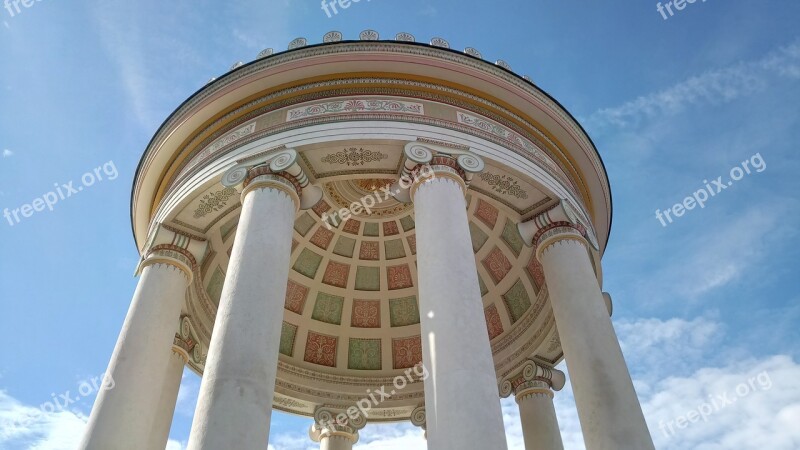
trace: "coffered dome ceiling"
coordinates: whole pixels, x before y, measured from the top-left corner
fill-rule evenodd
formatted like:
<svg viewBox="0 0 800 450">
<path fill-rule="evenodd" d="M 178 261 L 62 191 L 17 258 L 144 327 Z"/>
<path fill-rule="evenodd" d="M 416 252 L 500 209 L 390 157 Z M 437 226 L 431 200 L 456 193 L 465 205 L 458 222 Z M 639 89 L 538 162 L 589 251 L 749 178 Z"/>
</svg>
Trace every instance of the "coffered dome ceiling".
<svg viewBox="0 0 800 450">
<path fill-rule="evenodd" d="M 285 304 L 280 351 L 283 365 L 325 374 L 365 379 L 397 376 L 421 361 L 420 312 L 417 299 L 416 239 L 413 205 L 399 202 L 380 189 L 392 182 L 402 160 L 404 142 L 380 141 L 352 141 L 298 148 L 305 167 L 321 182 L 325 197 L 311 209 L 297 213 L 292 246 L 292 262 Z M 503 369 L 503 357 L 515 359 L 509 348 L 518 354 L 535 354 L 543 361 L 556 363 L 561 356 L 539 264 L 516 230 L 522 213 L 551 204 L 553 200 L 533 185 L 499 167 L 491 166 L 472 182 L 466 202 L 488 333 L 499 369 Z M 237 190 L 216 185 L 192 199 L 169 224 L 179 230 L 208 237 L 212 250 L 205 258 L 200 271 L 202 277 L 189 303 L 191 316 L 207 318 L 197 322 L 198 336 L 208 336 L 221 293 L 241 207 Z M 370 213 L 363 211 L 345 222 L 322 219 L 367 197 L 377 200 Z M 296 406 L 285 408 L 296 412 Z"/>
<path fill-rule="evenodd" d="M 590 255 L 595 264 L 607 241 L 610 224 L 610 199 L 607 178 L 593 146 L 578 124 L 552 99 L 502 66 L 477 60 L 475 55 L 425 46 L 378 41 L 293 49 L 240 67 L 200 90 L 170 117 L 155 136 L 141 161 L 132 197 L 133 230 L 141 249 L 154 222 L 210 243 L 187 294 L 178 344 L 191 352 L 190 367 L 201 374 L 240 216 L 240 191 L 220 184 L 223 172 L 232 165 L 281 148 L 297 150 L 299 164 L 312 183 L 321 188 L 324 197 L 310 209 L 298 211 L 294 227 L 290 271 L 285 302 L 274 408 L 311 416 L 318 405 L 350 406 L 422 361 L 420 318 L 430 311 L 420 311 L 417 295 L 416 228 L 412 204 L 395 200 L 384 191 L 402 173 L 405 145 L 413 140 L 472 151 L 484 158 L 487 169 L 473 177 L 465 202 L 486 322 L 499 381 L 527 357 L 554 365 L 563 357 L 540 266 L 518 233 L 517 225 L 566 197 L 579 207 L 584 223 L 593 223 L 601 247 Z M 421 382 L 415 382 L 370 411 L 370 421 L 408 420 L 414 408 L 425 403 Z M 370 204 L 369 211 L 354 211 L 350 220 L 340 221 L 336 212 L 355 203 Z"/>
</svg>

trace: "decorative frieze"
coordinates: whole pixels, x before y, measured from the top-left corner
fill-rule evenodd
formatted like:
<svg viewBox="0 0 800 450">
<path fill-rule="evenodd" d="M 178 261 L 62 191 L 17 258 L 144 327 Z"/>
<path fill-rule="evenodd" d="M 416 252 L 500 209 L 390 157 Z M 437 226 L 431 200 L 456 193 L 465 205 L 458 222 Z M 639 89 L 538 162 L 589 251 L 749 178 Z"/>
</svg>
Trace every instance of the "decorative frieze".
<svg viewBox="0 0 800 450">
<path fill-rule="evenodd" d="M 326 115 L 349 113 L 402 113 L 418 115 L 424 115 L 424 108 L 423 104 L 388 99 L 356 98 L 357 99 L 340 100 L 317 103 L 298 108 L 291 109 L 287 113 L 287 121 L 291 121 Z"/>
</svg>

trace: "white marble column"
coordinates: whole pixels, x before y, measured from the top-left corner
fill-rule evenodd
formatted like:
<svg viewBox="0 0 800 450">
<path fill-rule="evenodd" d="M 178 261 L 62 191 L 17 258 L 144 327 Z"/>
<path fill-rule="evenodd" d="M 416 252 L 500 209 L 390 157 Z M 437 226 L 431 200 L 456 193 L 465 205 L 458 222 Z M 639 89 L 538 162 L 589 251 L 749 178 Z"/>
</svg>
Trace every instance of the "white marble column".
<svg viewBox="0 0 800 450">
<path fill-rule="evenodd" d="M 246 170 L 242 199 L 242 209 L 210 344 L 188 447 L 192 450 L 212 450 L 227 449 L 246 450 L 265 449 L 267 445 L 277 369 L 283 310 L 289 272 L 293 225 L 300 201 L 297 189 L 291 179 L 277 174 L 273 163 Z"/>
<path fill-rule="evenodd" d="M 504 381 L 501 387 L 501 396 L 506 397 L 513 392 L 519 408 L 521 426 L 526 450 L 563 450 L 563 445 L 553 400 L 554 395 L 553 390 L 561 390 L 565 383 L 565 376 L 562 372 L 551 367 L 545 366 L 532 360 L 527 360 L 520 367 L 519 371 Z"/>
<path fill-rule="evenodd" d="M 172 353 L 171 347 L 187 288 L 192 278 L 192 268 L 196 263 L 194 255 L 184 248 L 169 244 L 153 246 L 140 266 L 140 278 L 106 374 L 113 379 L 113 388 L 100 391 L 94 404 L 80 449 L 93 450 L 112 450 L 149 449 L 154 416 L 160 404 L 162 381 Z M 188 247 L 193 246 L 190 238 L 164 230 L 159 226 L 150 244 L 157 244 L 162 241 L 179 242 Z"/>
<path fill-rule="evenodd" d="M 554 394 L 550 387 L 544 381 L 533 381 L 524 383 L 515 390 L 516 394 L 515 398 L 519 408 L 524 441 L 526 450 L 563 450 L 563 445 L 553 401 Z"/>
<path fill-rule="evenodd" d="M 188 356 L 184 351 L 173 346 L 173 350 L 168 363 L 162 384 L 160 403 L 158 409 L 155 414 L 153 426 L 151 434 L 151 444 L 149 448 L 156 450 L 164 450 L 167 444 L 176 406 L 183 373 L 185 365 L 188 361 Z"/>
<path fill-rule="evenodd" d="M 430 374 L 424 382 L 428 448 L 434 450 L 457 449 L 486 449 L 499 450 L 507 448 L 496 377 L 477 276 L 477 270 L 468 227 L 465 199 L 466 189 L 465 180 L 474 172 L 482 171 L 483 163 L 476 155 L 466 154 L 452 156 L 412 143 L 406 150 L 407 159 L 420 164 L 430 164 L 436 177 L 420 179 L 412 186 L 410 194 L 414 204 L 417 239 L 418 283 L 424 365 Z"/>
<path fill-rule="evenodd" d="M 533 220 L 537 229 L 526 232 L 524 223 L 520 228 L 524 237 L 534 232 L 531 242 L 536 246 L 536 254 L 542 264 L 554 314 L 571 381 L 587 450 L 646 450 L 654 448 L 637 396 L 609 316 L 609 312 L 589 257 L 590 248 L 588 239 L 593 240 L 593 236 L 586 225 L 578 218 L 575 208 L 563 201 L 558 206 Z"/>
</svg>

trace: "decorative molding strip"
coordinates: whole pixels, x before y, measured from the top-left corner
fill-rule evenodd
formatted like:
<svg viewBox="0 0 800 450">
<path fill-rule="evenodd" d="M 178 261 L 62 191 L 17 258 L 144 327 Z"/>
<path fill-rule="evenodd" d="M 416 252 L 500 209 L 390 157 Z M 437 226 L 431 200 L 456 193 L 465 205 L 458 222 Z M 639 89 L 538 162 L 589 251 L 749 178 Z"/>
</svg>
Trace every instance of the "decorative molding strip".
<svg viewBox="0 0 800 450">
<path fill-rule="evenodd" d="M 195 165 L 203 160 L 208 156 L 229 145 L 255 132 L 256 126 L 256 122 L 252 122 L 239 128 L 220 138 L 200 152 L 194 160 L 194 164 L 189 165 L 181 172 L 184 173 Z"/>
<path fill-rule="evenodd" d="M 439 145 L 439 146 L 451 148 L 464 151 L 470 151 L 470 146 L 466 145 L 459 144 L 448 142 L 432 139 L 422 137 L 418 137 L 416 141 L 425 144 Z"/>
<path fill-rule="evenodd" d="M 466 113 L 458 110 L 457 115 L 458 124 L 459 123 L 487 132 L 499 137 L 506 141 L 522 147 L 529 151 L 539 160 L 543 162 L 552 168 L 557 169 L 556 164 L 548 157 L 542 154 L 540 150 L 530 142 L 515 132 L 503 126 L 478 117 Z"/>
<path fill-rule="evenodd" d="M 292 109 L 287 112 L 287 122 L 296 120 L 325 115 L 348 113 L 381 113 L 385 112 L 402 113 L 420 115 L 424 115 L 424 108 L 423 104 L 400 101 L 389 99 L 350 99 L 318 103 L 298 108 Z"/>
</svg>

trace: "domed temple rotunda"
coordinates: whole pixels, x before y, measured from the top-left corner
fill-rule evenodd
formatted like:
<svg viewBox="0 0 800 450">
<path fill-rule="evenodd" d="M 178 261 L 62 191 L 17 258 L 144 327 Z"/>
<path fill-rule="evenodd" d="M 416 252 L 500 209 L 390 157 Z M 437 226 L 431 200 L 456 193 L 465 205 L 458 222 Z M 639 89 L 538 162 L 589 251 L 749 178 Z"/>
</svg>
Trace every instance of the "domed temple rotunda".
<svg viewBox="0 0 800 450">
<path fill-rule="evenodd" d="M 610 319 L 611 297 L 602 291 L 602 257 L 610 233 L 612 206 L 607 174 L 597 150 L 579 123 L 554 99 L 502 61 L 488 62 L 473 48 L 456 52 L 440 37 L 425 45 L 406 32 L 384 41 L 371 29 L 352 41 L 333 31 L 315 46 L 300 37 L 283 52 L 264 51 L 251 63 L 236 65 L 192 95 L 161 126 L 146 149 L 136 173 L 131 200 L 132 231 L 141 256 L 138 285 L 108 368 L 116 387 L 98 394 L 80 449 L 164 450 L 185 366 L 203 377 L 189 442 L 190 450 L 267 449 L 272 409 L 314 418 L 308 437 L 327 450 L 352 450 L 361 429 L 376 423 L 410 421 L 422 429 L 429 449 L 507 449 L 500 400 L 514 394 L 520 413 L 526 449 L 563 449 L 553 402 L 566 377 L 553 367 L 565 358 L 587 449 L 654 449 Z"/>
</svg>

